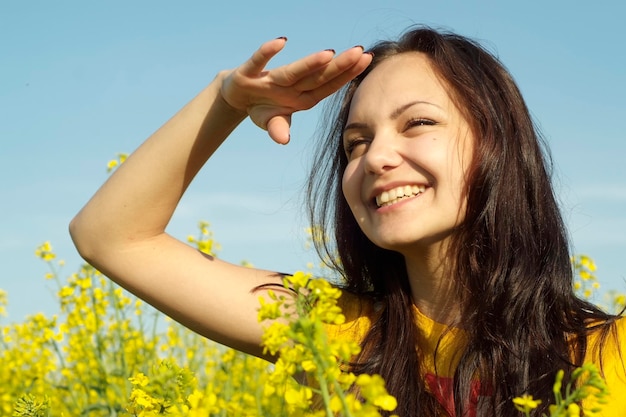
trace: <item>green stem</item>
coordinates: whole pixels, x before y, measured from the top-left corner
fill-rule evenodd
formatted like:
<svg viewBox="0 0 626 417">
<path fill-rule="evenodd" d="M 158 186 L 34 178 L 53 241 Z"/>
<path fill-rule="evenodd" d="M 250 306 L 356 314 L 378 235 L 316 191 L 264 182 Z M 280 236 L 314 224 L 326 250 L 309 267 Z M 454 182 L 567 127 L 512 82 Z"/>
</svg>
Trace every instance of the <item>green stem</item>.
<svg viewBox="0 0 626 417">
<path fill-rule="evenodd" d="M 317 373 L 316 371 L 318 381 L 320 388 L 321 393 L 324 403 L 327 417 L 334 417 L 332 410 L 330 407 L 330 394 L 327 382 L 324 377 L 322 370 L 318 366 Z"/>
<path fill-rule="evenodd" d="M 307 340 L 308 347 L 313 354 L 314 360 L 316 364 L 316 373 L 325 407 L 327 416 L 330 417 L 334 417 L 333 413 L 330 407 L 330 393 L 327 382 L 324 376 L 324 370 L 329 366 L 323 361 L 321 356 L 313 343 L 309 343 L 314 339 L 310 337 L 305 340 Z M 352 417 L 352 413 L 351 413 L 342 388 L 335 379 L 333 382 L 335 393 L 339 397 L 346 417 Z"/>
</svg>

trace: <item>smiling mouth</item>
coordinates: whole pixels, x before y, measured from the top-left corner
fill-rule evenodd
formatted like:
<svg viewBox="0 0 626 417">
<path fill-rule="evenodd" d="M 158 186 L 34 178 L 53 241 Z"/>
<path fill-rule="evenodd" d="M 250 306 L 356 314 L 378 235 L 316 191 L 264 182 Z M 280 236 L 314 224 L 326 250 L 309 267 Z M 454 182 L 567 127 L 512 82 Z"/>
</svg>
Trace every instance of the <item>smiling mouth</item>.
<svg viewBox="0 0 626 417">
<path fill-rule="evenodd" d="M 424 192 L 426 187 L 422 185 L 405 185 L 407 186 L 402 186 L 383 192 L 375 198 L 376 203 L 377 207 L 382 207 L 392 205 L 397 203 L 407 198 L 414 197 Z"/>
</svg>

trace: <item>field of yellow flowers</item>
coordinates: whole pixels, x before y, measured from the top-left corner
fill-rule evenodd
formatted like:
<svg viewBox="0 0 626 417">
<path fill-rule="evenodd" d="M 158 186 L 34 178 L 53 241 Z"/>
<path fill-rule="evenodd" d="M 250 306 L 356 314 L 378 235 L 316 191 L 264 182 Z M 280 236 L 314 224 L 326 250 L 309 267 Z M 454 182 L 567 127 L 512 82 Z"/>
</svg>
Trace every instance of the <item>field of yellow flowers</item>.
<svg viewBox="0 0 626 417">
<path fill-rule="evenodd" d="M 327 341 L 322 325 L 326 322 L 341 322 L 343 317 L 335 302 L 341 293 L 325 281 L 312 279 L 311 275 L 300 272 L 289 278 L 285 285 L 296 291 L 306 288 L 306 294 L 296 298 L 280 296 L 280 288 L 273 293 L 274 302 L 259 303 L 259 321 L 272 320 L 264 335 L 264 349 L 280 356 L 275 364 L 224 347 L 199 336 L 165 317 L 126 292 L 86 263 L 64 281 L 59 273 L 64 261 L 58 261 L 50 243 L 46 242 L 36 249 L 35 254 L 50 266 L 45 278 L 56 282 L 58 289 L 59 313 L 49 318 L 40 313 L 30 316 L 22 323 L 2 326 L 0 362 L 0 415 L 27 416 L 156 416 L 165 414 L 175 416 L 314 416 L 378 416 L 380 410 L 394 410 L 396 400 L 385 391 L 383 378 L 367 375 L 356 376 L 340 371 L 340 361 L 347 360 L 359 350 L 358 345 Z M 187 239 L 202 251 L 213 255 L 214 243 L 206 221 L 199 224 L 199 236 Z M 359 387 L 362 399 L 358 400 L 346 391 L 354 384 Z M 0 313 L 6 305 L 6 293 L 0 292 Z M 299 384 L 295 379 L 302 374 L 313 384 Z M 282 309 L 288 303 L 294 303 L 290 308 Z M 286 320 L 274 321 L 281 316 Z M 281 311 L 294 311 L 291 315 Z"/>
<path fill-rule="evenodd" d="M 29 316 L 21 323 L 0 326 L 0 415 L 17 417 L 132 416 L 229 416 L 376 417 L 382 411 L 393 412 L 397 401 L 387 393 L 383 379 L 376 375 L 355 375 L 341 371 L 341 363 L 360 351 L 358 345 L 327 340 L 322 323 L 340 323 L 344 318 L 336 302 L 341 292 L 324 280 L 314 279 L 311 274 L 299 272 L 285 280 L 286 291 L 278 287 L 272 295 L 273 302 L 260 301 L 258 319 L 269 322 L 263 336 L 264 349 L 280 358 L 273 364 L 219 345 L 199 336 L 167 318 L 129 294 L 86 263 L 64 280 L 60 275 L 64 262 L 57 258 L 50 243 L 46 241 L 34 253 L 51 268 L 44 278 L 56 283 L 59 312 L 51 317 L 39 313 Z M 572 260 L 577 275 L 576 288 L 584 297 L 591 298 L 599 286 L 592 258 L 579 256 Z M 198 235 L 187 239 L 205 253 L 214 255 L 215 243 L 207 222 L 200 222 Z M 567 416 L 577 410 L 572 398 L 560 398 L 560 382 L 557 378 L 552 416 Z M 597 370 L 587 366 L 577 371 L 583 378 L 581 388 L 587 383 L 601 387 Z M 523 395 L 513 400 L 521 415 L 528 413 L 538 405 L 532 398 Z M 607 308 L 623 308 L 626 296 L 613 293 Z M 8 295 L 0 289 L 0 316 L 4 315 Z M 300 295 L 294 298 L 280 295 L 292 290 Z M 358 400 L 349 388 L 354 385 L 361 394 Z"/>
<path fill-rule="evenodd" d="M 1 327 L 0 382 L 0 415 L 37 417 L 60 416 L 305 416 L 379 416 L 379 410 L 394 411 L 395 399 L 386 392 L 383 379 L 375 375 L 354 375 L 340 371 L 340 362 L 359 352 L 357 345 L 327 341 L 321 323 L 340 322 L 344 319 L 336 302 L 341 292 L 323 280 L 312 279 L 310 274 L 299 272 L 288 278 L 286 285 L 297 292 L 306 288 L 306 294 L 295 298 L 281 296 L 280 289 L 273 293 L 273 302 L 259 302 L 259 321 L 271 320 L 264 334 L 264 349 L 280 357 L 273 366 L 265 361 L 216 344 L 171 321 L 123 290 L 86 264 L 63 281 L 59 272 L 63 264 L 46 241 L 34 253 L 51 267 L 45 278 L 56 282 L 58 289 L 59 313 L 49 318 L 40 313 L 28 317 L 23 323 L 8 325 Z M 591 297 L 599 285 L 594 273 L 595 265 L 589 257 L 579 256 L 572 260 L 578 277 L 575 286 L 586 297 Z M 200 222 L 198 236 L 188 238 L 198 249 L 211 254 L 215 245 L 207 222 Z M 532 398 L 521 396 L 514 401 L 523 414 L 537 406 Z M 612 297 L 611 308 L 623 307 L 624 295 Z M 4 312 L 8 295 L 0 290 L 0 315 Z M 355 383 L 363 398 L 359 401 L 347 389 Z M 296 382 L 301 373 L 313 384 L 303 384 Z M 578 406 L 562 401 L 564 413 Z M 597 371 L 587 367 L 583 371 L 597 379 Z M 287 309 L 281 308 L 285 303 L 294 303 Z"/>
</svg>

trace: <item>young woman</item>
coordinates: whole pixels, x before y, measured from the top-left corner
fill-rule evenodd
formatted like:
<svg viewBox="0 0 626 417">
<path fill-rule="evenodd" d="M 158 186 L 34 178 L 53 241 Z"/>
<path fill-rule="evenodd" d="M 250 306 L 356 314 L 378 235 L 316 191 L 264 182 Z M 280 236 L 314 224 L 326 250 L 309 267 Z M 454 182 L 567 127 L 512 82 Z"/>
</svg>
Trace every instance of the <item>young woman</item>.
<svg viewBox="0 0 626 417">
<path fill-rule="evenodd" d="M 278 143 L 288 143 L 291 113 L 310 108 L 342 87 L 328 116 L 328 130 L 309 183 L 312 222 L 334 238 L 330 247 L 319 247 L 320 252 L 340 255 L 334 267 L 345 277 L 345 293 L 341 304 L 349 319 L 346 325 L 328 327 L 330 337 L 356 338 L 364 348 L 351 366 L 355 372 L 381 373 L 400 406 L 395 412 L 401 416 L 478 415 L 518 416 L 511 399 L 525 392 L 544 400 L 537 414 L 547 409 L 556 372 L 564 368 L 566 381 L 574 368 L 587 361 L 602 365 L 612 395 L 605 416 L 626 415 L 626 378 L 618 339 L 625 337 L 625 323 L 574 296 L 567 237 L 553 193 L 540 141 L 517 87 L 501 64 L 477 44 L 461 36 L 420 28 L 406 32 L 397 42 L 382 42 L 366 53 L 360 46 L 336 55 L 329 49 L 275 69 L 265 70 L 268 61 L 286 45 L 283 37 L 266 43 L 236 70 L 220 72 L 213 82 L 142 145 L 101 188 L 71 223 L 71 233 L 82 256 L 111 278 L 200 334 L 238 349 L 260 356 L 260 327 L 256 320 L 258 286 L 281 282 L 279 273 L 238 267 L 204 255 L 165 234 L 164 229 L 187 185 L 214 151 L 244 117 L 249 117 Z"/>
</svg>

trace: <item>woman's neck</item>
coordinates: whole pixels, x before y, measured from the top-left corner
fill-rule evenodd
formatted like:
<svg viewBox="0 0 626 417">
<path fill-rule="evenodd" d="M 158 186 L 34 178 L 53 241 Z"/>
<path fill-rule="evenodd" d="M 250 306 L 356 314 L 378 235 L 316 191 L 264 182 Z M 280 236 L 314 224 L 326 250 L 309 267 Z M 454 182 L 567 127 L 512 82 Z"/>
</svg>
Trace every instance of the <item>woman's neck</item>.
<svg viewBox="0 0 626 417">
<path fill-rule="evenodd" d="M 422 254 L 410 257 L 405 255 L 406 268 L 411 289 L 413 301 L 420 312 L 435 321 L 444 324 L 458 323 L 461 309 L 456 287 L 456 280 L 450 276 L 449 268 L 447 268 L 446 257 L 431 253 L 427 255 Z"/>
</svg>

